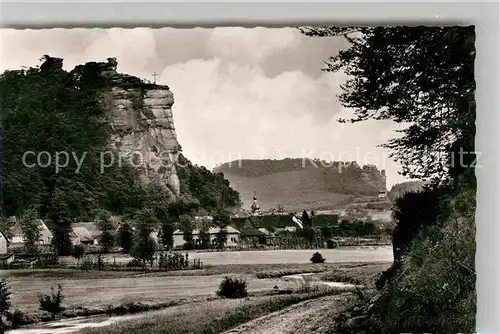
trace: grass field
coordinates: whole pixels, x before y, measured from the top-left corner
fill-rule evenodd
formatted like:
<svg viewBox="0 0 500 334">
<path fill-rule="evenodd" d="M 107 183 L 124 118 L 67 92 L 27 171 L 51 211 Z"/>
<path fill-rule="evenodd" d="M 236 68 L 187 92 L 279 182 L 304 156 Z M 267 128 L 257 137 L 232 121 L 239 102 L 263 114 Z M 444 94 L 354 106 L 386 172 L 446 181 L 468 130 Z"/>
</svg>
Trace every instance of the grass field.
<svg viewBox="0 0 500 334">
<path fill-rule="evenodd" d="M 65 297 L 64 303 L 66 307 L 101 307 L 131 301 L 149 303 L 156 303 L 177 300 L 189 300 L 195 298 L 213 296 L 221 280 L 227 275 L 241 275 L 247 279 L 250 292 L 257 292 L 267 290 L 271 290 L 276 286 L 283 289 L 293 287 L 293 283 L 283 281 L 278 278 L 286 275 L 315 272 L 321 280 L 355 283 L 361 283 L 373 278 L 380 272 L 386 269 L 390 264 L 386 263 L 372 264 L 367 263 L 313 264 L 253 265 L 227 265 L 213 266 L 200 270 L 193 270 L 161 273 L 88 271 L 61 269 L 51 270 L 17 270 L 3 273 L 9 277 L 12 294 L 11 298 L 14 306 L 25 311 L 35 311 L 38 307 L 37 293 L 49 293 L 51 286 L 62 284 Z"/>
<path fill-rule="evenodd" d="M 105 311 L 107 306 L 116 306 L 127 302 L 142 303 L 151 305 L 166 304 L 176 305 L 167 309 L 182 309 L 188 305 L 199 307 L 201 314 L 204 307 L 208 307 L 207 312 L 217 309 L 218 305 L 223 309 L 237 309 L 236 301 L 215 301 L 215 292 L 224 276 L 243 276 L 247 281 L 251 300 L 264 301 L 275 288 L 287 290 L 300 288 L 300 282 L 282 280 L 281 276 L 305 273 L 313 273 L 322 280 L 355 283 L 363 283 L 374 279 L 378 274 L 389 266 L 391 262 L 382 262 L 383 254 L 387 255 L 387 251 L 379 248 L 354 248 L 347 250 L 348 257 L 342 251 L 328 252 L 320 251 L 328 261 L 322 264 L 313 264 L 308 261 L 314 250 L 300 251 L 233 252 L 205 253 L 213 257 L 213 263 L 227 262 L 230 264 L 220 264 L 206 265 L 203 269 L 165 272 L 127 271 L 85 271 L 74 269 L 20 270 L 2 271 L 0 275 L 9 277 L 12 295 L 11 299 L 13 307 L 28 312 L 36 312 L 39 306 L 37 294 L 42 293 L 49 293 L 51 286 L 62 284 L 64 297 L 63 306 L 70 311 L 79 307 Z M 261 314 L 250 306 L 242 313 L 235 312 L 236 319 L 247 319 L 249 314 Z M 333 253 L 337 259 L 355 258 L 350 262 L 337 262 L 332 258 Z M 238 256 L 243 264 L 232 263 Z M 374 259 L 373 254 L 378 254 L 374 263 L 369 261 Z M 21 333 L 52 333 L 46 332 L 18 332 Z M 294 258 L 300 263 L 290 263 Z M 252 263 L 259 261 L 266 262 L 266 257 L 268 263 Z M 280 263 L 276 263 L 280 258 L 285 259 Z M 170 333 L 161 331 L 157 333 Z"/>
<path fill-rule="evenodd" d="M 203 304 L 174 307 L 161 311 L 151 312 L 145 316 L 122 321 L 108 327 L 85 329 L 78 333 L 93 334 L 120 334 L 126 332 L 137 334 L 155 333 L 162 334 L 176 334 L 219 333 L 251 320 L 272 312 L 278 311 L 288 306 L 333 293 L 325 291 L 320 291 L 315 293 L 296 294 L 276 297 L 261 297 L 230 300 L 226 299 L 210 301 Z"/>
<path fill-rule="evenodd" d="M 334 249 L 310 249 L 288 250 L 241 251 L 205 252 L 188 252 L 190 259 L 200 259 L 204 265 L 251 265 L 274 264 L 301 264 L 310 263 L 310 259 L 313 253 L 319 251 L 328 263 L 349 262 L 391 262 L 393 259 L 392 246 L 361 246 L 359 247 L 345 247 Z M 101 258 L 108 263 L 126 263 L 133 259 L 130 256 L 118 254 L 116 255 L 105 255 Z M 71 257 L 66 257 L 61 259 L 63 263 L 76 263 L 75 259 Z"/>
</svg>

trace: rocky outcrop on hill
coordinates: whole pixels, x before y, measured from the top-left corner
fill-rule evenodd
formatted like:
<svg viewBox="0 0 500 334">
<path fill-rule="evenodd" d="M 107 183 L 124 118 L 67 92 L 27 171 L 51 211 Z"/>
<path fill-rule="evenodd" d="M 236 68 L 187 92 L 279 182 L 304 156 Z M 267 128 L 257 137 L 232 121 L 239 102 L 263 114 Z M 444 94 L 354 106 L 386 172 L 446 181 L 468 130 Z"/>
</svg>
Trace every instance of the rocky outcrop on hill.
<svg viewBox="0 0 500 334">
<path fill-rule="evenodd" d="M 154 181 L 167 187 L 177 197 L 180 191 L 180 186 L 175 164 L 181 148 L 177 140 L 173 119 L 172 108 L 174 97 L 168 86 L 146 83 L 137 77 L 116 73 L 117 64 L 116 59 L 110 58 L 107 63 L 88 63 L 82 66 L 94 66 L 104 82 L 103 102 L 109 111 L 113 131 L 110 141 L 110 148 L 117 153 L 120 158 L 126 160 L 140 171 L 141 180 L 146 183 Z M 103 159 L 105 163 L 111 163 L 111 155 Z"/>
</svg>

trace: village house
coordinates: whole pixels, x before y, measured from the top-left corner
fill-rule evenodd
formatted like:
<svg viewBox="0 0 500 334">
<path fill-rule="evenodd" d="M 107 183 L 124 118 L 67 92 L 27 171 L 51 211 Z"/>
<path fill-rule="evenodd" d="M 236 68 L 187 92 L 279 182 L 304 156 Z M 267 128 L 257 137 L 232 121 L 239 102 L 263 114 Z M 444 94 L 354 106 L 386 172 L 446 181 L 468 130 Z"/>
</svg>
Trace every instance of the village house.
<svg viewBox="0 0 500 334">
<path fill-rule="evenodd" d="M 230 248 L 238 245 L 240 238 L 240 232 L 231 226 L 226 226 L 227 235 L 227 239 L 225 246 Z M 184 233 L 180 230 L 176 230 L 173 234 L 173 248 L 182 248 L 185 243 L 184 237 Z M 207 231 L 211 244 L 216 244 L 216 239 L 221 229 L 217 227 L 210 227 Z M 198 229 L 192 231 L 193 236 L 193 240 L 195 244 L 201 244 L 200 236 L 199 235 L 200 233 Z"/>
<path fill-rule="evenodd" d="M 72 224 L 72 231 L 74 235 L 71 239 L 74 245 L 78 244 L 89 245 L 98 245 L 100 236 L 102 234 L 95 222 L 79 222 Z"/>
<path fill-rule="evenodd" d="M 10 243 L 8 238 L 1 230 L 0 232 L 0 267 L 2 267 L 11 263 L 14 259 L 14 254 L 11 252 L 9 252 L 9 245 Z"/>
<path fill-rule="evenodd" d="M 12 237 L 10 241 L 10 248 L 17 248 L 24 247 L 25 243 L 25 238 L 21 223 L 20 221 L 16 221 L 14 225 L 11 229 L 11 235 Z M 42 219 L 35 219 L 35 223 L 37 224 L 40 234 L 40 238 L 37 244 L 40 246 L 50 246 L 52 241 L 53 235 L 52 233 L 45 224 Z"/>
<path fill-rule="evenodd" d="M 4 233 L 0 231 L 0 255 L 3 255 L 8 253 L 9 240 L 8 239 L 4 234 Z"/>
</svg>

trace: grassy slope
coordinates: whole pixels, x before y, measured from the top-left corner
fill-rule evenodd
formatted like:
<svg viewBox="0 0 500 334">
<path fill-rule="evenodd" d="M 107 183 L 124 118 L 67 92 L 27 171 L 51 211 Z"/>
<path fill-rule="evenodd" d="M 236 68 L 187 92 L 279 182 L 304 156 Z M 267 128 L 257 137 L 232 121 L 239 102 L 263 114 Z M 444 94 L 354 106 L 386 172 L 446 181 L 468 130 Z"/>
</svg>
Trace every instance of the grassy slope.
<svg viewBox="0 0 500 334">
<path fill-rule="evenodd" d="M 259 177 L 245 177 L 226 172 L 224 174 L 226 179 L 230 181 L 232 187 L 240 193 L 241 200 L 246 208 L 250 207 L 255 190 L 256 191 L 261 209 L 264 210 L 275 208 L 280 202 L 284 206 L 286 210 L 297 211 L 307 208 L 310 210 L 328 209 L 352 201 L 355 196 L 330 192 L 327 188 L 321 169 L 315 169 L 309 168 L 307 171 L 303 170 L 283 172 Z"/>
</svg>

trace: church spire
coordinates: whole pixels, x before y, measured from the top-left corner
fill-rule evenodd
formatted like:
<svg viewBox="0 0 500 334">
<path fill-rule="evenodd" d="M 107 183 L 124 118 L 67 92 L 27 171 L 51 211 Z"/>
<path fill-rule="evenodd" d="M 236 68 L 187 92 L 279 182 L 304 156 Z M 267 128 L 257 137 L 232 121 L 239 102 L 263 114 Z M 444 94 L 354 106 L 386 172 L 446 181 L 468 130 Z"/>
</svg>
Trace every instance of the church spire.
<svg viewBox="0 0 500 334">
<path fill-rule="evenodd" d="M 256 192 L 254 190 L 253 202 L 251 208 L 252 214 L 255 214 L 259 212 L 260 208 L 257 202 Z"/>
</svg>

